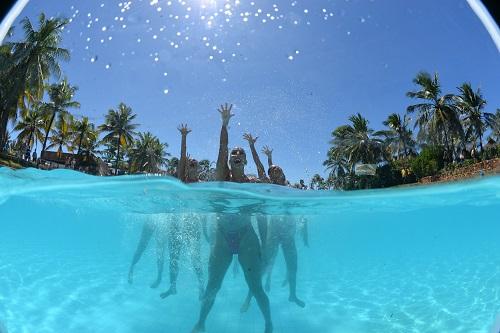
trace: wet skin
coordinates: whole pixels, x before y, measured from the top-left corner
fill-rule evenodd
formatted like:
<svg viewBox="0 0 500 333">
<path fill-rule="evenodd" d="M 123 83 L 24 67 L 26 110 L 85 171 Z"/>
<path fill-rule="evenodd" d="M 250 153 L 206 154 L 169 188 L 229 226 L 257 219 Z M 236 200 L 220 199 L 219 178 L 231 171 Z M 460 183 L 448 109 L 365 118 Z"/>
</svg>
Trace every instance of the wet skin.
<svg viewBox="0 0 500 333">
<path fill-rule="evenodd" d="M 256 299 L 265 321 L 265 333 L 272 333 L 273 329 L 270 311 L 269 301 L 262 285 L 262 261 L 259 240 L 251 224 L 251 215 L 244 213 L 219 213 L 216 222 L 215 241 L 210 254 L 207 287 L 203 298 L 198 321 L 191 333 L 203 332 L 205 328 L 205 321 L 215 301 L 217 294 L 220 289 L 226 273 L 231 263 L 233 256 L 233 250 L 229 246 L 228 241 L 236 231 L 239 237 L 238 259 L 244 273 L 247 284 Z M 219 152 L 216 170 L 216 180 L 221 181 L 228 181 L 244 183 L 250 181 L 243 171 L 246 163 L 246 154 L 242 148 L 233 149 L 229 157 L 230 169 L 227 164 L 228 156 L 228 136 L 227 127 L 232 116 L 231 111 L 232 107 L 227 104 L 219 109 L 222 119 L 222 123 Z"/>
<path fill-rule="evenodd" d="M 289 301 L 294 303 L 301 307 L 305 307 L 305 303 L 297 297 L 296 292 L 297 256 L 297 250 L 295 241 L 296 225 L 295 219 L 291 216 L 281 216 L 277 217 L 270 217 L 267 229 L 267 240 L 262 244 L 264 256 L 264 272 L 267 276 L 266 281 L 266 291 L 269 292 L 272 269 L 277 255 L 279 246 L 281 245 L 287 268 L 287 277 L 286 281 L 289 285 Z M 281 168 L 273 165 L 268 170 L 270 179 L 273 184 L 284 186 L 286 185 L 286 178 Z M 241 312 L 246 312 L 249 308 L 252 297 L 250 289 L 246 298 L 240 309 Z"/>
<path fill-rule="evenodd" d="M 181 250 L 184 245 L 190 254 L 192 265 L 198 279 L 199 297 L 201 300 L 204 290 L 204 280 L 201 256 L 201 230 L 205 224 L 204 217 L 191 213 L 175 215 L 171 222 L 168 235 L 169 244 L 170 266 L 170 286 L 168 290 L 160 294 L 161 299 L 177 294 L 177 281 L 179 270 L 179 262 Z M 199 181 L 199 175 L 198 162 L 194 159 L 188 158 L 187 153 L 187 136 L 191 131 L 186 124 L 182 124 L 177 128 L 181 134 L 181 157 L 179 161 L 179 167 L 177 171 L 178 178 L 185 183 L 193 183 Z"/>
</svg>

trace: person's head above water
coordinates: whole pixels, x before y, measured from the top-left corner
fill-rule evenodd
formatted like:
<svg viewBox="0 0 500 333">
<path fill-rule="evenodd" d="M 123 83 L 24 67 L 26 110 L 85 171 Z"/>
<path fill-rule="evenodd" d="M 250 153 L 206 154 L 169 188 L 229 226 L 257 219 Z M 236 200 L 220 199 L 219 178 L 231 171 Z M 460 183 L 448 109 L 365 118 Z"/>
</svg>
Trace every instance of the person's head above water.
<svg viewBox="0 0 500 333">
<path fill-rule="evenodd" d="M 272 165 L 268 170 L 268 174 L 270 179 L 273 184 L 284 185 L 286 185 L 286 178 L 283 171 L 280 167 L 276 165 Z"/>
<path fill-rule="evenodd" d="M 242 171 L 247 163 L 246 154 L 244 149 L 240 147 L 237 147 L 232 149 L 230 153 L 229 162 L 232 171 L 233 170 L 238 169 Z"/>
<path fill-rule="evenodd" d="M 199 164 L 197 160 L 192 158 L 189 158 L 187 162 L 186 169 L 186 182 L 195 182 L 199 181 Z"/>
</svg>

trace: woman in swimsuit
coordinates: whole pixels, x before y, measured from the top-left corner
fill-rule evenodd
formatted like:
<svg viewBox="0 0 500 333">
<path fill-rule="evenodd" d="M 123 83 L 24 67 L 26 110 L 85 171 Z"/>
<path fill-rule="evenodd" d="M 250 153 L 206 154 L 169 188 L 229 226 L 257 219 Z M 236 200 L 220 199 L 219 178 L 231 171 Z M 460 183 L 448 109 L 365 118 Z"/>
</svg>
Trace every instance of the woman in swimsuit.
<svg viewBox="0 0 500 333">
<path fill-rule="evenodd" d="M 202 302 L 199 318 L 191 333 L 197 333 L 205 330 L 205 321 L 214 303 L 217 294 L 221 287 L 225 275 L 231 263 L 234 254 L 238 254 L 239 261 L 249 288 L 256 299 L 265 320 L 265 333 L 271 333 L 273 329 L 271 318 L 269 301 L 262 285 L 262 261 L 259 240 L 251 225 L 251 214 L 241 211 L 226 213 L 222 212 L 218 214 L 216 222 L 215 242 L 211 250 L 209 262 L 207 287 Z M 230 169 L 227 162 L 228 158 L 228 134 L 227 127 L 232 116 L 231 112 L 232 106 L 227 104 L 217 110 L 221 113 L 222 123 L 220 142 L 220 146 L 216 170 L 216 181 L 230 181 L 242 183 L 250 181 L 244 172 L 246 161 L 245 151 L 241 148 L 232 149 L 229 159 Z"/>
<path fill-rule="evenodd" d="M 281 245 L 286 264 L 287 272 L 287 277 L 286 281 L 289 285 L 289 301 L 294 303 L 301 307 L 305 307 L 305 303 L 297 297 L 296 292 L 297 256 L 297 250 L 295 242 L 296 226 L 296 221 L 293 216 L 286 215 L 282 216 L 274 216 L 270 217 L 267 229 L 267 238 L 263 245 L 264 261 L 264 272 L 267 276 L 266 281 L 266 291 L 270 291 L 270 283 L 272 270 L 279 247 Z M 286 178 L 281 168 L 276 165 L 271 165 L 268 172 L 271 183 L 283 186 L 287 186 Z M 250 290 L 240 310 L 242 312 L 246 312 L 250 305 L 252 294 Z M 307 246 L 307 225 L 305 222 L 302 226 L 304 235 L 304 241 Z"/>
</svg>

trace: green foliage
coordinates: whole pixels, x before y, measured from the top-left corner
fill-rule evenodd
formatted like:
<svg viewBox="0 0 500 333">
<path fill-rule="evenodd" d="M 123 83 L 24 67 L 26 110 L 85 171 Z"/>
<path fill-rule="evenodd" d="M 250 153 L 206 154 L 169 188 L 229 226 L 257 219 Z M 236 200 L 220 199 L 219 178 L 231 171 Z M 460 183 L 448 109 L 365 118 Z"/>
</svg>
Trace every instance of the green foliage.
<svg viewBox="0 0 500 333">
<path fill-rule="evenodd" d="M 440 146 L 428 146 L 423 149 L 420 154 L 411 161 L 411 168 L 417 179 L 420 179 L 427 176 L 432 176 L 437 174 L 444 166 L 444 148 Z"/>
<path fill-rule="evenodd" d="M 40 101 L 43 97 L 45 86 L 51 77 L 58 79 L 61 75 L 60 61 L 68 61 L 70 57 L 69 51 L 59 47 L 62 39 L 63 27 L 67 24 L 68 20 L 57 18 L 47 18 L 42 12 L 38 20 L 38 27 L 34 27 L 31 21 L 26 17 L 21 21 L 24 37 L 20 42 L 8 42 L 0 47 L 0 147 L 2 147 L 6 132 L 8 119 L 15 119 L 17 115 L 18 104 L 22 108 L 26 99 L 33 101 Z"/>
<path fill-rule="evenodd" d="M 130 164 L 131 172 L 141 172 L 154 173 L 159 171 L 162 166 L 166 164 L 167 159 L 166 158 L 167 154 L 166 149 L 168 145 L 160 142 L 160 140 L 150 132 L 146 132 L 144 133 L 139 133 L 138 139 L 135 141 L 134 145 L 130 151 Z"/>
<path fill-rule="evenodd" d="M 485 148 L 484 153 L 484 157 L 487 159 L 500 158 L 500 144 L 497 144 L 493 145 L 489 145 Z"/>
<path fill-rule="evenodd" d="M 110 154 L 115 155 L 116 159 L 115 166 L 115 173 L 118 174 L 118 170 L 120 167 L 120 160 L 123 159 L 122 153 L 133 144 L 136 133 L 135 130 L 138 126 L 138 124 L 132 124 L 137 115 L 132 112 L 132 109 L 123 103 L 119 103 L 117 110 L 111 109 L 109 111 L 105 118 L 105 123 L 99 127 L 100 131 L 108 133 L 103 138 L 104 143 L 108 144 L 109 152 Z"/>
</svg>

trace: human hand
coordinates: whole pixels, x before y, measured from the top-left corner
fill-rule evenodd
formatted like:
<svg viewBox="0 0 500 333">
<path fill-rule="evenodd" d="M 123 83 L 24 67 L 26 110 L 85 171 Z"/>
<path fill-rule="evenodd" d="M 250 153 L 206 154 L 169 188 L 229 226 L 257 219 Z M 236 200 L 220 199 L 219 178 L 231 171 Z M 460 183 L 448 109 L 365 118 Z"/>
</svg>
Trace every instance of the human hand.
<svg viewBox="0 0 500 333">
<path fill-rule="evenodd" d="M 263 147 L 262 152 L 263 153 L 267 156 L 270 157 L 272 156 L 273 149 L 272 149 L 268 146 L 267 145 Z"/>
<path fill-rule="evenodd" d="M 181 134 L 181 135 L 185 136 L 189 133 L 191 132 L 191 128 L 190 130 L 187 126 L 187 124 L 182 124 L 180 125 L 179 125 L 177 129 L 178 129 Z"/>
<path fill-rule="evenodd" d="M 218 110 L 221 115 L 223 124 L 223 126 L 228 126 L 230 118 L 234 116 L 231 112 L 233 105 L 231 104 L 225 103 L 225 105 L 221 105 L 219 109 Z"/>
<path fill-rule="evenodd" d="M 249 142 L 250 145 L 256 144 L 254 143 L 257 141 L 258 137 L 255 137 L 255 138 L 249 133 L 245 133 L 243 136 L 244 139 Z"/>
</svg>

